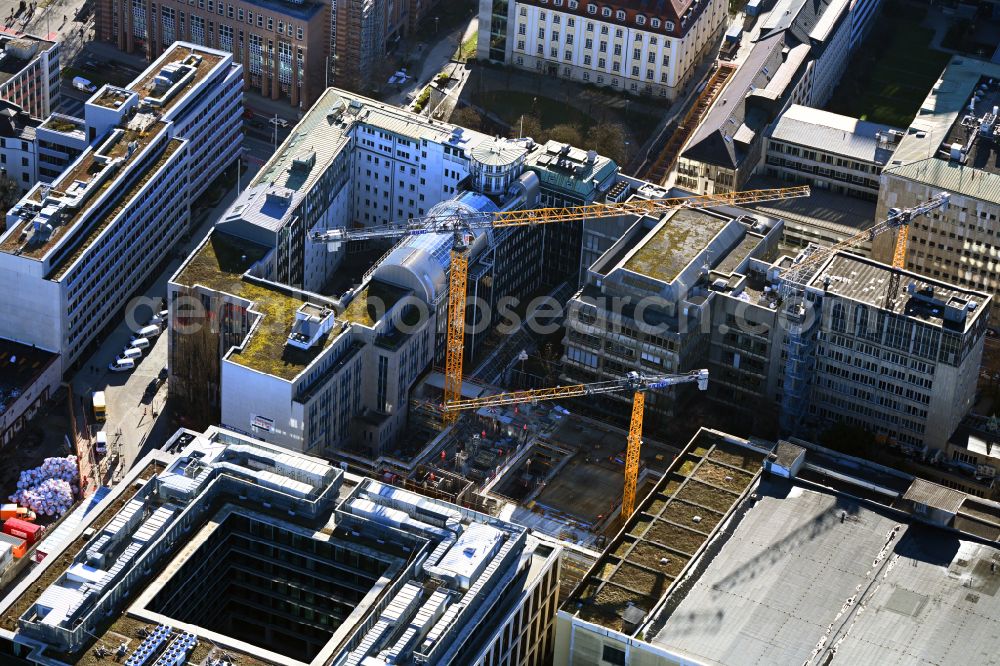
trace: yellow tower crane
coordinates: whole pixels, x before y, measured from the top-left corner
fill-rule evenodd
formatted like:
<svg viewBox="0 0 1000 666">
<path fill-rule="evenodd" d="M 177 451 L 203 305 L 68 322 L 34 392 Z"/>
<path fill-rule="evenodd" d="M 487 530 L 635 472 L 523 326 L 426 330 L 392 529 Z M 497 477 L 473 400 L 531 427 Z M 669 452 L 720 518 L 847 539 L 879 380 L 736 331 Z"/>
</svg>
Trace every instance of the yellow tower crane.
<svg viewBox="0 0 1000 666">
<path fill-rule="evenodd" d="M 685 374 L 665 375 L 647 375 L 632 371 L 622 378 L 600 382 L 502 393 L 470 399 L 461 399 L 445 402 L 443 406 L 445 413 L 456 414 L 460 411 L 488 407 L 522 404 L 532 402 L 619 392 L 633 390 L 633 401 L 626 453 L 624 486 L 621 515 L 626 521 L 634 511 L 637 480 L 639 468 L 645 398 L 646 391 L 687 383 L 697 383 L 699 390 L 707 390 L 709 372 L 706 368 Z"/>
<path fill-rule="evenodd" d="M 658 214 L 684 208 L 699 209 L 723 206 L 735 206 L 809 196 L 809 186 L 754 190 L 685 197 L 657 199 L 639 199 L 618 203 L 600 203 L 576 206 L 539 208 L 468 214 L 450 213 L 410 219 L 405 223 L 360 229 L 336 228 L 313 232 L 311 240 L 337 247 L 349 241 L 384 239 L 435 233 L 452 233 L 455 239 L 450 258 L 449 301 L 446 344 L 444 403 L 454 403 L 460 399 L 463 373 L 464 335 L 466 307 L 466 288 L 471 232 L 480 229 L 525 226 L 609 218 L 618 216 Z M 444 411 L 444 425 L 452 424 L 457 417 L 457 411 Z"/>
</svg>

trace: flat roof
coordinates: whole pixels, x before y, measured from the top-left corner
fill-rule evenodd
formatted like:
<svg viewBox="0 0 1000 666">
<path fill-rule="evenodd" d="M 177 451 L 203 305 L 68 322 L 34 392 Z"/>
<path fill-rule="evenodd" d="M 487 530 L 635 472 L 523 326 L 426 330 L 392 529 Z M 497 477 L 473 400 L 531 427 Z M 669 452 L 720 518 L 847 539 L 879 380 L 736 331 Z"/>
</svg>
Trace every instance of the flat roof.
<svg viewBox="0 0 1000 666">
<path fill-rule="evenodd" d="M 894 145 L 889 143 L 889 131 L 895 129 L 890 126 L 861 120 L 831 112 L 795 104 L 790 106 L 777 120 L 771 131 L 771 138 L 785 142 L 882 166 L 890 159 Z M 885 136 L 885 140 L 880 140 L 879 136 Z"/>
<path fill-rule="evenodd" d="M 978 136 L 980 119 L 1000 102 L 1000 64 L 963 56 L 954 56 L 930 91 L 884 171 L 889 174 L 941 188 L 946 191 L 1000 204 L 1000 164 L 997 152 L 991 148 L 991 141 Z M 953 143 L 965 144 L 970 139 L 974 139 L 964 164 L 950 159 L 950 148 Z M 969 104 L 974 101 L 977 93 L 981 95 L 970 114 Z M 966 118 L 973 115 L 973 120 L 966 124 Z"/>
<path fill-rule="evenodd" d="M 998 548 L 959 538 L 956 534 L 917 524 L 910 524 L 899 513 L 843 495 L 798 486 L 768 477 L 756 489 L 757 499 L 746 499 L 740 510 L 746 512 L 682 599 L 668 600 L 672 612 L 648 633 L 650 644 L 705 664 L 766 663 L 851 663 L 855 664 L 922 663 L 984 663 L 993 658 L 1000 629 L 1000 576 L 992 575 L 992 565 L 1000 560 Z"/>
<path fill-rule="evenodd" d="M 674 280 L 709 244 L 712 239 L 731 221 L 727 218 L 721 218 L 699 210 L 679 209 L 663 221 L 646 236 L 621 266 L 627 270 L 667 282 Z"/>
<path fill-rule="evenodd" d="M 355 123 L 366 124 L 419 142 L 422 139 L 470 148 L 490 138 L 483 134 L 432 119 L 421 117 L 408 111 L 340 89 L 328 88 L 297 124 L 272 158 L 265 164 L 251 183 L 251 187 L 262 184 L 274 185 L 297 191 L 308 191 L 333 160 L 349 142 L 351 129 Z M 312 165 L 307 168 L 298 160 L 308 157 Z"/>
<path fill-rule="evenodd" d="M 15 76 L 37 59 L 39 55 L 52 47 L 54 42 L 31 35 L 24 35 L 12 36 L 0 33 L 0 49 L 2 49 L 2 56 L 0 56 L 0 84 L 3 84 Z M 19 50 L 30 49 L 37 44 L 37 48 L 29 58 L 22 58 L 14 51 Z M 47 85 L 47 81 L 42 83 Z"/>
<path fill-rule="evenodd" d="M 250 301 L 251 309 L 261 314 L 262 318 L 244 342 L 243 349 L 235 348 L 226 357 L 234 363 L 288 380 L 293 379 L 335 340 L 336 335 L 329 334 L 320 342 L 307 350 L 287 345 L 287 339 L 294 325 L 298 309 L 312 297 L 322 298 L 294 289 L 300 296 L 293 296 L 291 288 L 281 289 L 278 285 L 250 281 L 245 278 L 246 271 L 267 254 L 269 248 L 214 229 L 175 275 L 173 282 L 187 286 L 198 285 Z"/>
<path fill-rule="evenodd" d="M 797 197 L 774 201 L 746 204 L 747 208 L 787 221 L 828 229 L 835 233 L 851 235 L 872 225 L 875 218 L 877 203 L 812 187 L 809 197 Z M 747 184 L 746 189 L 762 189 L 787 186 L 788 184 L 775 179 L 755 175 Z"/>
<path fill-rule="evenodd" d="M 9 404 L 13 402 L 31 386 L 37 378 L 58 355 L 32 346 L 14 341 L 0 338 L 0 408 L 4 408 Z"/>
<path fill-rule="evenodd" d="M 584 620 L 621 632 L 623 613 L 635 613 L 630 608 L 640 609 L 640 619 L 653 610 L 675 585 L 742 495 L 755 482 L 765 454 L 727 442 L 723 433 L 702 429 L 677 457 L 563 606 L 563 610 Z"/>
<path fill-rule="evenodd" d="M 201 57 L 194 64 L 194 75 L 175 90 L 171 87 L 171 95 L 164 104 L 143 110 L 128 119 L 125 125 L 115 128 L 99 145 L 88 147 L 51 185 L 51 194 L 77 196 L 76 192 L 101 177 L 106 179 L 91 191 L 83 191 L 83 201 L 76 207 L 65 205 L 57 215 L 69 215 L 64 219 L 58 219 L 48 237 L 36 243 L 33 236 L 22 242 L 20 234 L 31 227 L 34 215 L 12 225 L 0 237 L 0 251 L 41 260 L 64 239 L 76 235 L 79 225 L 103 192 L 112 188 L 118 204 L 112 212 L 100 219 L 88 220 L 94 228 L 72 241 L 79 245 L 49 268 L 55 280 L 83 253 L 150 177 L 180 145 L 178 138 L 166 144 L 165 154 L 149 166 L 139 178 L 137 186 L 123 193 L 117 183 L 129 166 L 145 156 L 150 145 L 156 143 L 166 130 L 167 124 L 162 118 L 164 112 L 184 98 L 186 93 L 206 77 L 223 59 L 222 55 L 187 43 L 175 42 L 173 46 L 159 58 L 126 89 L 144 96 L 154 80 L 166 66 L 188 59 L 192 54 Z M 35 207 L 43 204 L 42 187 L 37 185 L 20 203 Z M 103 175 L 107 169 L 115 169 L 108 175 Z M 111 160 L 120 160 L 115 167 Z"/>
<path fill-rule="evenodd" d="M 952 285 L 845 252 L 839 251 L 831 256 L 816 273 L 809 285 L 815 289 L 827 289 L 830 293 L 880 308 L 886 308 L 886 293 L 892 273 L 900 274 L 899 294 L 891 306 L 890 311 L 946 329 L 962 331 L 968 330 L 983 312 L 988 310 L 987 305 L 992 299 L 988 294 L 959 288 Z M 945 318 L 946 308 L 954 308 L 967 311 L 960 321 L 951 321 Z"/>
</svg>

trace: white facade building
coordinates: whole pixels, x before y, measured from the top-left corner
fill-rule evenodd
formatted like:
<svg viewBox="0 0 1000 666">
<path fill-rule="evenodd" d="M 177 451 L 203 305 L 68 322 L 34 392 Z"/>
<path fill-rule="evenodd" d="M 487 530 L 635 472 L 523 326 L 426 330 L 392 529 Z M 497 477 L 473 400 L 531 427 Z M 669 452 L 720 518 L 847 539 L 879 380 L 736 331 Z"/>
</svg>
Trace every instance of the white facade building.
<svg viewBox="0 0 1000 666">
<path fill-rule="evenodd" d="M 722 0 L 709 0 L 705 2 L 653 3 L 625 0 L 608 3 L 581 1 L 517 0 L 513 2 L 480 0 L 480 25 L 491 25 L 491 30 L 479 32 L 478 57 L 585 83 L 591 83 L 633 93 L 674 99 L 689 81 L 702 57 L 714 44 L 727 16 L 727 4 Z"/>
<path fill-rule="evenodd" d="M 87 148 L 51 186 L 38 184 L 7 214 L 7 230 L 0 238 L 0 282 L 8 287 L 0 295 L 0 335 L 61 354 L 60 370 L 67 371 L 125 304 L 134 289 L 148 277 L 182 235 L 189 219 L 190 203 L 238 156 L 241 132 L 240 66 L 233 63 L 230 54 L 179 42 L 126 88 L 103 87 L 85 104 L 86 130 L 95 147 Z"/>
</svg>

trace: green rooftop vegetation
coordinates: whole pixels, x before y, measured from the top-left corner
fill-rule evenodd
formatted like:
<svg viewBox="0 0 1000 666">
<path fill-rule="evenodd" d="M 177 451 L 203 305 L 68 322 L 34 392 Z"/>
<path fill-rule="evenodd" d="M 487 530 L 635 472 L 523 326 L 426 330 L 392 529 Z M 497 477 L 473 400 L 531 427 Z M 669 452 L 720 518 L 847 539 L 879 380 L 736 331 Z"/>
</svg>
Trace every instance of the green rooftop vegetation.
<svg viewBox="0 0 1000 666">
<path fill-rule="evenodd" d="M 44 128 L 60 132 L 67 133 L 83 129 L 80 125 L 63 118 L 52 116 L 41 126 Z"/>
<path fill-rule="evenodd" d="M 375 323 L 369 311 L 368 304 L 368 289 L 366 288 L 357 294 L 340 316 L 343 320 L 354 323 L 370 327 Z"/>
<path fill-rule="evenodd" d="M 189 260 L 178 277 L 179 282 L 188 286 L 200 285 L 214 290 L 237 295 L 243 284 L 241 275 L 264 256 L 270 248 L 214 230 L 209 238 Z"/>
<path fill-rule="evenodd" d="M 256 284 L 243 278 L 243 274 L 266 254 L 270 248 L 214 230 L 210 237 L 192 257 L 177 278 L 178 282 L 189 286 L 200 285 L 206 288 L 250 301 L 252 310 L 263 315 L 256 328 L 243 347 L 231 356 L 232 361 L 249 368 L 288 380 L 293 379 L 333 341 L 334 335 L 329 335 L 310 350 L 303 350 L 287 346 L 286 342 L 296 319 L 296 313 L 305 301 L 289 295 L 280 289 Z M 358 313 L 359 322 L 363 315 Z"/>
<path fill-rule="evenodd" d="M 165 164 L 181 145 L 179 140 L 174 139 L 169 142 L 163 153 L 156 163 L 147 170 L 128 192 L 121 195 L 114 209 L 98 221 L 84 240 L 79 244 L 74 252 L 63 259 L 54 267 L 56 279 L 61 278 L 65 272 L 112 222 L 147 183 L 154 174 Z M 108 179 L 101 187 L 97 194 L 104 191 L 112 181 Z"/>
<path fill-rule="evenodd" d="M 650 236 L 624 264 L 624 269 L 666 282 L 674 280 L 679 274 L 728 222 L 697 210 L 681 209 L 669 218 L 655 233 Z"/>
</svg>

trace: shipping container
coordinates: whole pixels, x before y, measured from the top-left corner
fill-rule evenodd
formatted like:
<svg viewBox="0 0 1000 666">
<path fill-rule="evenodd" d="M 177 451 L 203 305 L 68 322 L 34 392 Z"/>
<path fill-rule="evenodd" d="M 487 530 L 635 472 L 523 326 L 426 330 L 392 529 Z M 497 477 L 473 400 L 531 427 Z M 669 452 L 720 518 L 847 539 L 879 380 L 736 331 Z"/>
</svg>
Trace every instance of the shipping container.
<svg viewBox="0 0 1000 666">
<path fill-rule="evenodd" d="M 15 518 L 10 518 L 5 521 L 2 529 L 3 533 L 26 540 L 29 546 L 32 545 L 41 539 L 43 528 L 39 525 Z"/>
<path fill-rule="evenodd" d="M 0 542 L 5 543 L 11 546 L 11 551 L 14 558 L 19 558 L 23 557 L 29 548 L 29 544 L 25 539 L 16 537 L 6 533 L 0 533 Z"/>
</svg>

